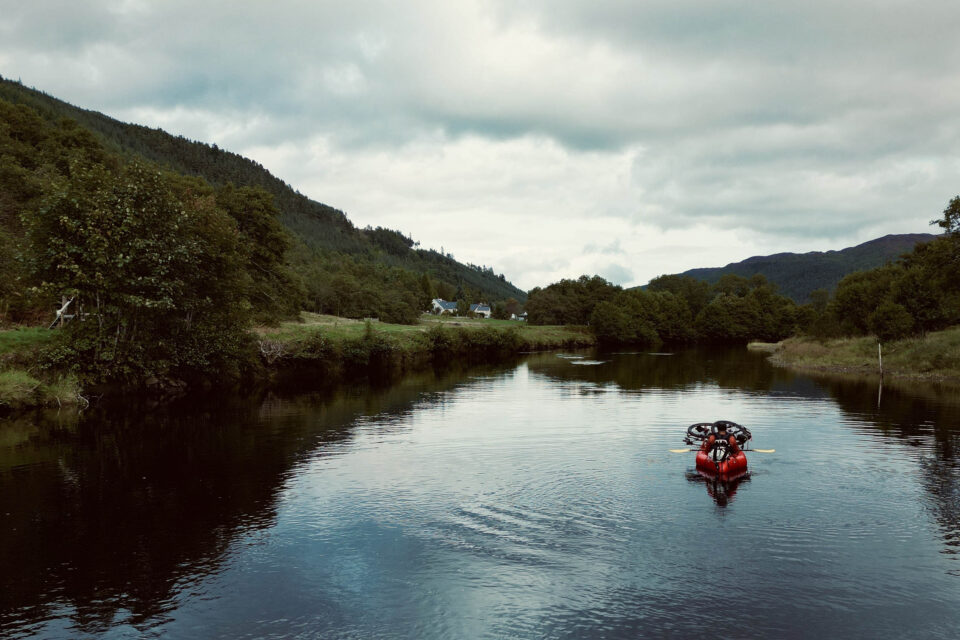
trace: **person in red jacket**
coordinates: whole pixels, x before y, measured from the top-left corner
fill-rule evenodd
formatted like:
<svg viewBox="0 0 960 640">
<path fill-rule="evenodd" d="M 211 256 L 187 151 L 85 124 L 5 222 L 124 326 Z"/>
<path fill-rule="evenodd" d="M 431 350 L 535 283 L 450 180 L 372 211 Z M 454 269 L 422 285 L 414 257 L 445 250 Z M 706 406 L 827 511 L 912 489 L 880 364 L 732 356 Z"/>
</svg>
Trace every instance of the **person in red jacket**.
<svg viewBox="0 0 960 640">
<path fill-rule="evenodd" d="M 718 446 L 722 446 L 718 442 L 726 442 L 729 446 L 729 455 L 734 456 L 739 453 L 740 449 L 736 437 L 727 433 L 725 422 L 721 421 L 716 424 L 716 431 L 710 434 L 708 438 L 703 442 L 702 451 L 709 452 Z"/>
</svg>

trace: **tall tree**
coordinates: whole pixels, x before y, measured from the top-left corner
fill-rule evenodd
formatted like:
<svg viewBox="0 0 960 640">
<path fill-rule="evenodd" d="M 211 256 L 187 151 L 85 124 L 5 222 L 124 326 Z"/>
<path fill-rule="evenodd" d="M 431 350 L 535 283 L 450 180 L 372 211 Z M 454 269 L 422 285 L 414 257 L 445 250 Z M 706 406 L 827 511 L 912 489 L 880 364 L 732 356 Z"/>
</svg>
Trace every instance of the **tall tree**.
<svg viewBox="0 0 960 640">
<path fill-rule="evenodd" d="M 73 297 L 78 319 L 67 327 L 68 342 L 54 354 L 88 381 L 141 381 L 152 376 L 178 378 L 215 373 L 223 376 L 234 370 L 248 343 L 249 303 L 244 295 L 243 260 L 236 223 L 207 197 L 178 200 L 168 176 L 145 164 L 135 163 L 115 174 L 100 164 L 74 164 L 69 178 L 57 181 L 36 215 L 24 220 L 33 247 L 31 267 L 46 289 L 55 294 Z"/>
<path fill-rule="evenodd" d="M 279 212 L 274 204 L 274 196 L 260 187 L 234 187 L 231 183 L 216 190 L 215 203 L 234 219 L 240 234 L 240 248 L 247 255 L 244 262 L 247 284 L 246 296 L 252 305 L 256 320 L 272 323 L 284 318 L 295 317 L 300 311 L 305 295 L 303 286 L 288 268 L 285 255 L 291 244 L 291 237 L 279 221 Z"/>
</svg>

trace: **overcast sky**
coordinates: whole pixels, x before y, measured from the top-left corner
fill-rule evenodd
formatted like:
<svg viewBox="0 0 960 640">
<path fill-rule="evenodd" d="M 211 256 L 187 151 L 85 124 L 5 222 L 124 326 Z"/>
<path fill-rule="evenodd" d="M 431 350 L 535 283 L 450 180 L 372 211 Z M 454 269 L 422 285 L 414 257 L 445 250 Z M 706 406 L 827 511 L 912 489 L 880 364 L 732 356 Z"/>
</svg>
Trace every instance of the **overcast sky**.
<svg viewBox="0 0 960 640">
<path fill-rule="evenodd" d="M 220 146 L 254 159 L 304 194 L 345 211 L 356 225 L 390 226 L 466 262 L 491 266 L 523 289 L 588 273 L 625 285 L 643 284 L 652 277 L 776 252 L 838 249 L 890 233 L 925 232 L 960 188 L 960 4 L 955 0 L 653 1 L 558 0 L 266 2 L 0 0 L 0 73 L 80 106 Z"/>
</svg>

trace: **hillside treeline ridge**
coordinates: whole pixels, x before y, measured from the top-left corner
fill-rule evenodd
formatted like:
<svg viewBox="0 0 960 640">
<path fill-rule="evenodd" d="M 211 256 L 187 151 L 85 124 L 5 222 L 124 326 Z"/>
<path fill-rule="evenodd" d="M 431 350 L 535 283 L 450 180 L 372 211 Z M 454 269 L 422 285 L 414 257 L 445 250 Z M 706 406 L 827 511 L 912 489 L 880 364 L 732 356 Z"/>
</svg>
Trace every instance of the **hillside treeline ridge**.
<svg viewBox="0 0 960 640">
<path fill-rule="evenodd" d="M 923 334 L 960 323 L 960 197 L 952 198 L 940 219 L 931 222 L 944 229 L 945 234 L 915 245 L 912 251 L 882 266 L 852 273 L 842 278 L 833 293 L 823 288 L 810 293 L 811 301 L 802 305 L 779 293 L 775 284 L 759 273 L 748 278 L 731 273 L 723 274 L 713 285 L 688 275 L 666 275 L 653 279 L 645 289 L 623 289 L 597 276 L 562 281 L 530 291 L 526 307 L 529 323 L 589 325 L 601 343 L 620 344 L 692 343 L 697 342 L 740 343 L 751 341 L 775 342 L 799 333 L 820 338 L 872 335 L 883 341 Z"/>
<path fill-rule="evenodd" d="M 932 241 L 936 236 L 932 234 L 921 233 L 917 234 L 891 234 L 837 251 L 818 251 L 803 253 L 782 253 L 753 257 L 721 267 L 691 269 L 675 275 L 692 277 L 712 285 L 717 283 L 722 276 L 732 274 L 747 278 L 762 274 L 772 284 L 776 286 L 778 292 L 800 304 L 811 302 L 813 292 L 822 289 L 833 291 L 843 277 L 851 273 L 880 267 L 911 251 L 917 244 Z"/>
<path fill-rule="evenodd" d="M 252 160 L 209 144 L 171 135 L 159 129 L 121 122 L 97 112 L 79 108 L 16 82 L 0 78 L 0 99 L 27 107 L 48 124 L 55 126 L 66 117 L 94 135 L 105 151 L 125 161 L 140 160 L 155 164 L 179 174 L 201 178 L 212 186 L 259 187 L 271 194 L 281 222 L 293 236 L 285 259 L 303 284 L 303 308 L 322 313 L 339 313 L 347 317 L 387 317 L 397 321 L 406 311 L 392 312 L 389 302 L 377 294 L 393 286 L 392 268 L 403 269 L 421 279 L 425 274 L 433 284 L 434 297 L 494 303 L 514 298 L 522 302 L 527 295 L 487 266 L 459 263 L 452 255 L 421 247 L 413 239 L 401 232 L 379 227 L 362 229 L 355 227 L 342 211 L 308 198 Z M 403 294 L 409 305 L 415 306 L 412 290 Z"/>
</svg>

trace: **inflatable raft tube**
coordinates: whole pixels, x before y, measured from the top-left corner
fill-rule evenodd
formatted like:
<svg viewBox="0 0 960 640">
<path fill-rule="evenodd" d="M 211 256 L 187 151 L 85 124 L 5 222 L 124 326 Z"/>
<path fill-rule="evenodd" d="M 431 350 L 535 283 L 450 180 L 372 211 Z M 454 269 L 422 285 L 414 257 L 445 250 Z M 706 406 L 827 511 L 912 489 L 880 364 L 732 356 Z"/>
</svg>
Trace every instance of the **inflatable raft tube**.
<svg viewBox="0 0 960 640">
<path fill-rule="evenodd" d="M 743 451 L 729 457 L 725 460 L 719 463 L 715 462 L 707 452 L 699 451 L 696 457 L 696 470 L 713 475 L 730 476 L 740 474 L 746 471 L 747 467 L 747 459 Z"/>
</svg>

